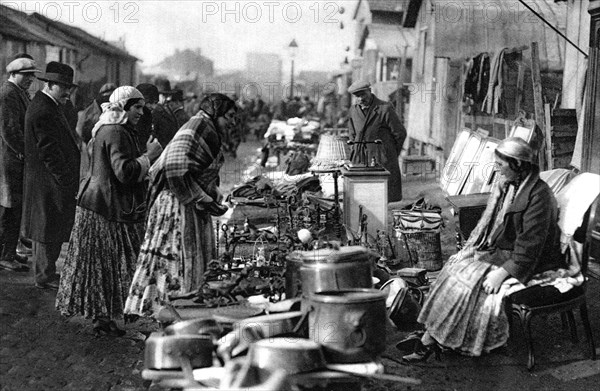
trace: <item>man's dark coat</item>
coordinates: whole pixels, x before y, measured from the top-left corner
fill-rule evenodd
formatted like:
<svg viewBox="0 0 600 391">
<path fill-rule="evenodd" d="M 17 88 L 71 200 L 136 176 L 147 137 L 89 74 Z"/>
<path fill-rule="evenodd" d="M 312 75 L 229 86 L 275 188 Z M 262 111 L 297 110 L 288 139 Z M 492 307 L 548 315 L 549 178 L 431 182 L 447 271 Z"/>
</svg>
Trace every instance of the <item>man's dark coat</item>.
<svg viewBox="0 0 600 391">
<path fill-rule="evenodd" d="M 373 141 L 378 139 L 382 140 L 382 145 L 366 144 L 366 159 L 368 164 L 374 157 L 390 174 L 388 185 L 388 202 L 400 201 L 402 197 L 402 182 L 398 159 L 407 135 L 406 130 L 400 121 L 392 105 L 373 96 L 373 101 L 368 109 L 363 110 L 357 105 L 351 106 L 349 126 L 350 139 L 354 141 Z M 358 153 L 359 147 L 353 149 Z"/>
<path fill-rule="evenodd" d="M 27 109 L 25 120 L 25 171 L 22 227 L 24 236 L 39 242 L 68 242 L 74 220 L 79 179 L 80 153 L 78 146 L 78 137 L 67 121 L 62 108 L 51 98 L 39 90 Z"/>
</svg>

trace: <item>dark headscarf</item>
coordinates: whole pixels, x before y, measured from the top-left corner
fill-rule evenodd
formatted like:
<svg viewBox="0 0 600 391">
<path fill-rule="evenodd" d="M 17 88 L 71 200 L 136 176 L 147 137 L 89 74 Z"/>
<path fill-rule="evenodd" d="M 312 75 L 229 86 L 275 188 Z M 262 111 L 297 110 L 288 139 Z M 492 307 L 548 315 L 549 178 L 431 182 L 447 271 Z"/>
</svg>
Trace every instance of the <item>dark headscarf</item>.
<svg viewBox="0 0 600 391">
<path fill-rule="evenodd" d="M 229 110 L 236 107 L 235 102 L 224 94 L 216 93 L 212 93 L 203 99 L 200 104 L 200 109 L 210 116 L 215 123 L 219 117 L 223 117 Z"/>
</svg>

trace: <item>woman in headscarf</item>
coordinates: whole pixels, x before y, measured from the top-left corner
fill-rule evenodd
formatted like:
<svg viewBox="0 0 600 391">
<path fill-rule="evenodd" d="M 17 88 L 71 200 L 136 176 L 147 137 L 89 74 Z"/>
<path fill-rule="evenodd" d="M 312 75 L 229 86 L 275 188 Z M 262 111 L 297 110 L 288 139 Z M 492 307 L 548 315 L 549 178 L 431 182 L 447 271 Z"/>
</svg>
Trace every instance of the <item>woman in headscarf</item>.
<svg viewBox="0 0 600 391">
<path fill-rule="evenodd" d="M 418 321 L 425 325 L 426 330 L 412 354 L 403 357 L 404 361 L 415 362 L 426 360 L 432 353 L 439 353 L 440 345 L 471 356 L 478 356 L 504 345 L 508 338 L 508 319 L 503 307 L 503 300 L 510 286 L 502 283 L 512 277 L 518 281 L 512 289 L 545 281 L 539 277 L 567 265 L 560 254 L 560 231 L 557 224 L 558 215 L 557 202 L 550 188 L 539 176 L 539 168 L 534 163 L 534 151 L 523 139 L 512 137 L 500 142 L 495 152 L 496 162 L 500 177 L 488 202 L 487 208 L 463 249 L 449 259 L 440 273 L 420 313 Z"/>
<path fill-rule="evenodd" d="M 144 103 L 143 95 L 132 86 L 124 86 L 116 89 L 111 95 L 108 102 L 102 105 L 103 112 L 92 131 L 92 137 L 88 145 L 90 164 L 79 190 L 76 215 L 56 300 L 56 309 L 69 316 L 79 314 L 94 320 L 94 332 L 114 336 L 122 336 L 125 332 L 118 328 L 113 319 L 122 318 L 125 301 L 135 267 L 143 234 L 146 211 L 144 182 L 151 164 L 163 151 L 157 140 L 148 140 L 146 153 L 142 155 L 135 130 L 135 126 L 142 114 Z"/>
<path fill-rule="evenodd" d="M 149 202 L 149 212 L 144 240 L 140 253 L 136 270 L 126 303 L 125 314 L 152 316 L 160 307 L 169 302 L 169 296 L 187 293 L 201 286 L 207 264 L 215 258 L 213 229 L 211 215 L 220 216 L 227 212 L 227 207 L 221 204 L 222 196 L 219 187 L 219 171 L 224 161 L 221 135 L 223 130 L 235 121 L 236 107 L 234 101 L 221 93 L 208 95 L 201 103 L 200 111 L 180 129 L 150 171 L 151 183 Z"/>
</svg>

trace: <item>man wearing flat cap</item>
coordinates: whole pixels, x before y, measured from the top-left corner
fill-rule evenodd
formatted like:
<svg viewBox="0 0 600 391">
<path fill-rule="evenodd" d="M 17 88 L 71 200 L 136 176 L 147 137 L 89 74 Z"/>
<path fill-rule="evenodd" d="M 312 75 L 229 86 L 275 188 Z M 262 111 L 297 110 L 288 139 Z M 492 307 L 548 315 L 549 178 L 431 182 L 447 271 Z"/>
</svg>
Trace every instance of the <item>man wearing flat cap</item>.
<svg viewBox="0 0 600 391">
<path fill-rule="evenodd" d="M 16 249 L 19 238 L 21 221 L 23 189 L 24 153 L 24 126 L 26 109 L 30 101 L 28 90 L 35 79 L 35 73 L 39 72 L 34 61 L 26 56 L 20 56 L 9 63 L 6 69 L 9 76 L 0 88 L 0 268 L 17 271 L 28 271 L 27 259 L 16 256 Z"/>
<path fill-rule="evenodd" d="M 69 65 L 51 61 L 39 79 L 45 82 L 43 90 L 37 92 L 27 110 L 25 118 L 25 170 L 22 224 L 23 235 L 33 241 L 33 259 L 35 267 L 35 286 L 42 289 L 57 289 L 59 277 L 56 271 L 56 261 L 60 254 L 62 243 L 68 241 L 74 221 L 76 205 L 76 195 L 78 190 L 80 159 L 79 138 L 74 129 L 70 127 L 62 107 L 69 97 L 71 88 L 76 86 L 73 82 L 74 71 Z"/>
<path fill-rule="evenodd" d="M 400 121 L 392 105 L 377 98 L 371 91 L 370 83 L 363 81 L 357 81 L 350 86 L 348 91 L 355 96 L 356 102 L 350 109 L 348 126 L 351 140 L 355 142 L 372 142 L 379 139 L 383 144 L 354 144 L 352 149 L 351 158 L 354 163 L 361 163 L 369 165 L 374 159 L 390 172 L 388 187 L 388 203 L 402 200 L 402 185 L 400 169 L 398 159 L 407 135 L 406 130 Z"/>
</svg>

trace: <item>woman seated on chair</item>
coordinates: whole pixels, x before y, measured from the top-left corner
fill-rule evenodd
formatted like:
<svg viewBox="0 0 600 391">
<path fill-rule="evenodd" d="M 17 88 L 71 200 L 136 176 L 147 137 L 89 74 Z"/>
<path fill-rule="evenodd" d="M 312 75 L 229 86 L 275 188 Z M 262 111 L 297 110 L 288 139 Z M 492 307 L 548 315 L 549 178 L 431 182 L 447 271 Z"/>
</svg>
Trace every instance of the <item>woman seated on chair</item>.
<svg viewBox="0 0 600 391">
<path fill-rule="evenodd" d="M 557 202 L 549 186 L 539 178 L 539 168 L 534 162 L 534 151 L 523 139 L 512 137 L 500 142 L 495 152 L 499 177 L 483 215 L 463 249 L 449 259 L 440 273 L 419 315 L 418 321 L 425 325 L 426 330 L 412 354 L 402 357 L 407 362 L 425 361 L 432 353 L 439 355 L 440 346 L 453 349 L 470 356 L 477 356 L 504 345 L 508 338 L 508 319 L 503 307 L 503 298 L 507 292 L 507 286 L 504 281 L 512 276 L 525 285 L 535 274 L 565 266 L 560 252 Z"/>
</svg>

